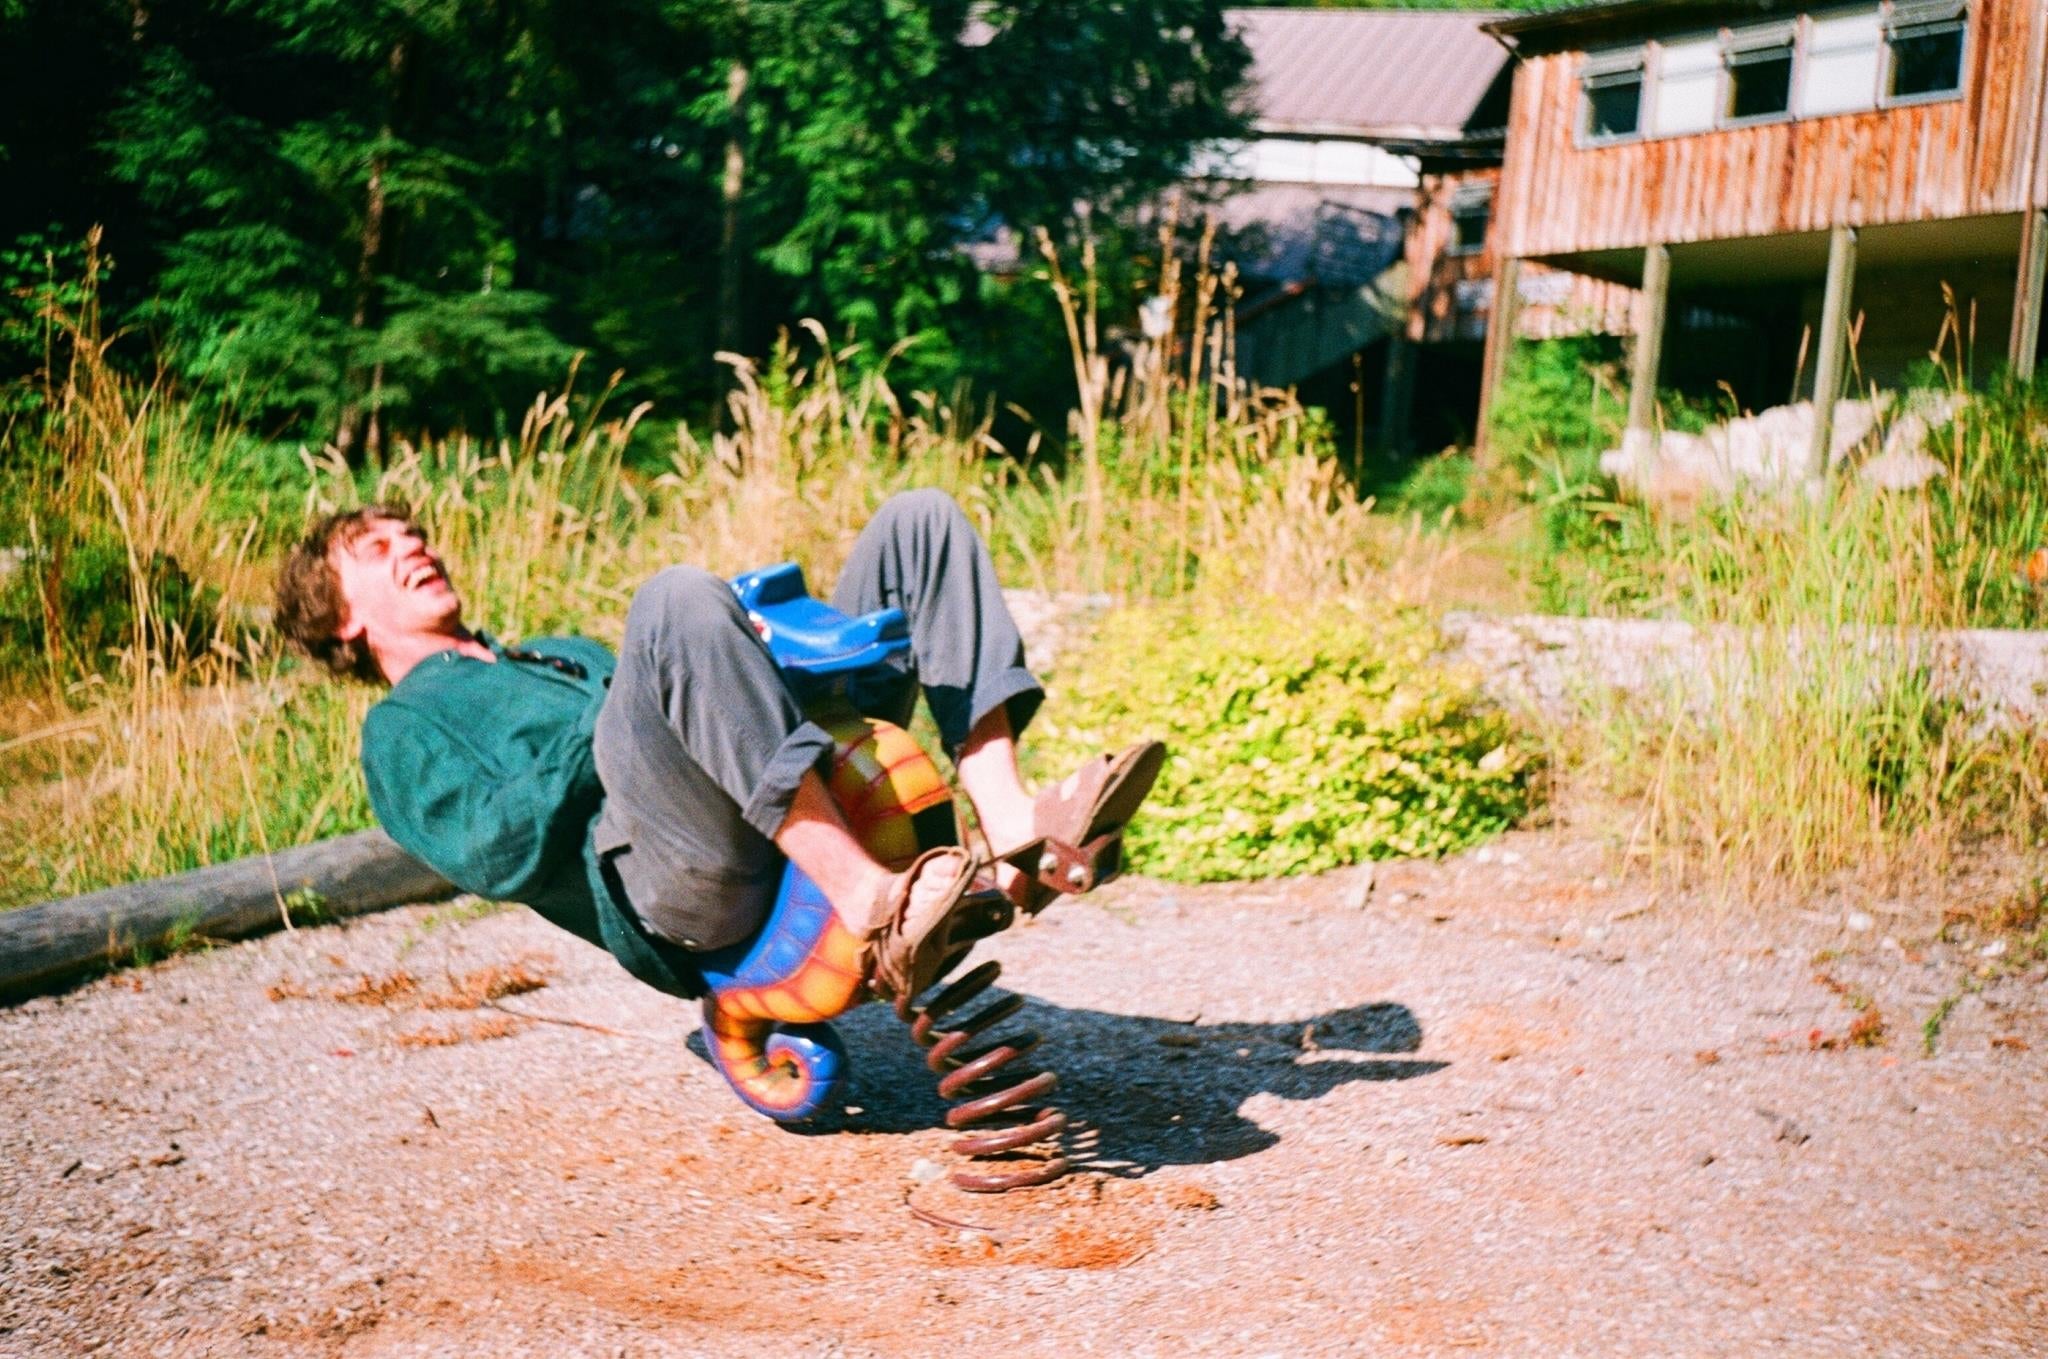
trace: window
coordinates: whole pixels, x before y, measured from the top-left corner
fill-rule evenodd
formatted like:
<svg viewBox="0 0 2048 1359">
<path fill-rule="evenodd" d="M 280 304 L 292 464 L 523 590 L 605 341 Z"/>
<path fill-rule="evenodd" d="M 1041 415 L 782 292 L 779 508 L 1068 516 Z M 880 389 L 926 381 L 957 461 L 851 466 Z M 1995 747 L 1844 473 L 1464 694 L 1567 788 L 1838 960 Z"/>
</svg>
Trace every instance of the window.
<svg viewBox="0 0 2048 1359">
<path fill-rule="evenodd" d="M 1846 0 L 1809 16 L 1657 40 L 1644 46 L 1587 51 L 1578 70 L 1582 94 L 1578 136 L 1582 144 L 1595 145 L 1643 136 L 1679 136 L 1784 119 L 1844 114 L 1958 96 L 1963 89 L 1968 0 Z"/>
<path fill-rule="evenodd" d="M 1814 116 L 1874 109 L 1877 105 L 1884 30 L 1880 8 L 1874 7 L 1817 15 L 1810 19 L 1798 112 Z"/>
<path fill-rule="evenodd" d="M 1722 64 L 1721 45 L 1718 36 L 1659 43 L 1654 86 L 1654 106 L 1651 116 L 1652 130 L 1660 136 L 1710 130 L 1716 122 Z"/>
<path fill-rule="evenodd" d="M 1790 111 L 1795 25 L 1788 23 L 1730 33 L 1725 45 L 1728 81 L 1723 111 L 1726 122 L 1742 122 L 1786 116 Z"/>
<path fill-rule="evenodd" d="M 1484 250 L 1491 221 L 1494 190 L 1490 184 L 1461 186 L 1454 194 L 1451 205 L 1451 231 L 1446 253 L 1457 256 L 1477 255 Z"/>
<path fill-rule="evenodd" d="M 1886 29 L 1888 56 L 1885 91 L 1888 102 L 1952 96 L 1961 90 L 1965 19 L 1961 0 L 1901 0 L 1894 4 Z"/>
<path fill-rule="evenodd" d="M 1588 54 L 1580 71 L 1583 93 L 1582 138 L 1591 143 L 1631 138 L 1639 133 L 1644 79 L 1642 48 Z"/>
</svg>

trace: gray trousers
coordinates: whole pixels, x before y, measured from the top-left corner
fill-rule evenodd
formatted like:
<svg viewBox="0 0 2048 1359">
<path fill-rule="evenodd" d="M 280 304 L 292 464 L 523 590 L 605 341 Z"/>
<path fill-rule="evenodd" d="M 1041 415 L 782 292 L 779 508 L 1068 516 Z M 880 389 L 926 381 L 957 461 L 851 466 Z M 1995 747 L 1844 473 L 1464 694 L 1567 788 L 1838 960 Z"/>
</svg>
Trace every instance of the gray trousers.
<svg viewBox="0 0 2048 1359">
<path fill-rule="evenodd" d="M 596 846 L 633 909 L 653 934 L 687 949 L 717 949 L 743 940 L 759 928 L 772 904 L 784 861 L 773 842 L 805 771 L 825 768 L 834 744 L 825 730 L 808 721 L 726 582 L 703 570 L 676 566 L 659 573 L 636 593 L 629 608 L 618 666 L 596 725 L 593 756 L 608 799 L 594 831 Z M 858 538 L 831 601 L 849 615 L 901 607 L 911 626 L 910 656 L 891 672 L 848 691 L 855 705 L 868 715 L 906 724 L 921 687 L 949 753 L 957 753 L 974 724 L 1001 706 L 1013 730 L 1021 733 L 1042 700 L 1042 689 L 1025 667 L 1021 637 L 1002 599 L 988 551 L 958 506 L 941 491 L 903 492 L 886 503 Z"/>
</svg>

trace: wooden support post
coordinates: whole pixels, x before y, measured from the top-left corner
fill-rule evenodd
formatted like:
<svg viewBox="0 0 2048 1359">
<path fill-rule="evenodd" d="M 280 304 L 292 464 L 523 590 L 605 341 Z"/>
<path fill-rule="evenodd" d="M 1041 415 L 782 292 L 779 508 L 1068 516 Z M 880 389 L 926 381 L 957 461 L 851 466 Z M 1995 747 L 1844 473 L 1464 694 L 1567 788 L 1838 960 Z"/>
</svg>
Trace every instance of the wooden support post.
<svg viewBox="0 0 2048 1359">
<path fill-rule="evenodd" d="M 2031 379 L 2036 369 L 2045 287 L 2048 282 L 2048 212 L 2033 208 L 2023 219 L 2021 253 L 2017 278 L 2012 332 L 2009 350 L 2009 367 L 2013 376 L 2021 380 Z"/>
<path fill-rule="evenodd" d="M 1661 369 L 1661 347 L 1667 317 L 1670 263 L 1668 246 L 1655 242 L 1645 248 L 1631 359 L 1631 374 L 1625 443 L 1633 446 L 1652 437 L 1656 421 L 1656 402 Z"/>
<path fill-rule="evenodd" d="M 1475 456 L 1482 461 L 1486 452 L 1492 405 L 1509 367 L 1519 320 L 1521 259 L 1508 256 L 1499 262 L 1495 272 L 1482 365 L 1480 402 L 1475 440 Z"/>
<path fill-rule="evenodd" d="M 1415 381 L 1416 347 L 1405 335 L 1397 333 L 1389 337 L 1382 384 L 1378 441 L 1382 453 L 1397 455 L 1407 451 Z"/>
<path fill-rule="evenodd" d="M 1813 437 L 1809 460 L 1809 475 L 1825 481 L 1830 467 L 1835 405 L 1839 397 L 1847 353 L 1847 339 L 1859 232 L 1854 227 L 1836 226 L 1831 233 L 1815 375 Z"/>
</svg>

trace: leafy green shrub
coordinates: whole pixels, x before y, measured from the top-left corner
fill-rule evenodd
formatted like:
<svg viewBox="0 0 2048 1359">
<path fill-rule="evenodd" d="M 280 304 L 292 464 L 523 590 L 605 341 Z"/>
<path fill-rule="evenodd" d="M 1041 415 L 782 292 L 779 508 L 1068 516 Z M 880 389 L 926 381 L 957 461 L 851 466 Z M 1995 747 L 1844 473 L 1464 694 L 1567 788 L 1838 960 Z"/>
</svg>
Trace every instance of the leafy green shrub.
<svg viewBox="0 0 2048 1359">
<path fill-rule="evenodd" d="M 1621 365 L 1621 341 L 1611 336 L 1587 335 L 1516 344 L 1489 414 L 1489 455 L 1537 469 L 1561 463 L 1568 478 L 1581 479 L 1596 475 L 1599 452 L 1618 444 L 1626 413 L 1626 387 Z"/>
<path fill-rule="evenodd" d="M 1391 513 L 1420 515 L 1427 522 L 1440 523 L 1466 503 L 1475 469 L 1470 452 L 1451 451 L 1424 457 L 1412 464 L 1398 482 L 1379 497 L 1380 506 Z"/>
<path fill-rule="evenodd" d="M 1452 852 L 1512 825 L 1529 808 L 1534 757 L 1503 716 L 1480 705 L 1472 679 L 1434 661 L 1438 637 L 1414 612 L 1357 610 L 1330 603 L 1311 610 L 1282 600 L 1235 601 L 1229 608 L 1159 605 L 1118 611 L 1086 654 L 1063 670 L 1032 750 L 1048 771 L 1144 735 L 1163 737 L 1172 756 L 1127 845 L 1133 869 L 1182 882 L 1259 878 L 1323 870 L 1367 859 Z"/>
</svg>

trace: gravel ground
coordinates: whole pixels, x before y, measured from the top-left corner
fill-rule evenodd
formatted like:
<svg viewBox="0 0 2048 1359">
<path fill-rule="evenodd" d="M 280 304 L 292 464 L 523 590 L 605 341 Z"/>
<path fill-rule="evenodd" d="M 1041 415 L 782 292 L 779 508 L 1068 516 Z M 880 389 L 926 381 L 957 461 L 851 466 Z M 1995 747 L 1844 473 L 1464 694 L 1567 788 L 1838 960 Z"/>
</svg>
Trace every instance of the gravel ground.
<svg viewBox="0 0 2048 1359">
<path fill-rule="evenodd" d="M 822 1135 L 790 1134 L 743 1111 L 691 1047 L 695 1010 L 635 985 L 607 959 L 522 912 L 416 908 L 189 956 L 0 1013 L 0 1328 L 5 1355 L 926 1355 L 937 1351 L 1029 1355 L 2037 1355 L 2048 1351 L 2048 1036 L 2039 963 L 1983 982 L 1952 1009 L 1935 1056 L 1922 1055 L 1920 1023 L 1983 959 L 1888 920 L 1778 904 L 1769 931 L 1602 878 L 1597 845 L 1533 831 L 1459 859 L 1254 886 L 1117 885 L 994 941 L 1073 1115 L 1087 1168 L 1047 1191 L 989 1199 L 951 1190 L 937 1099 L 894 1017 L 872 1006 L 843 1023 L 858 1064 L 848 1114 Z"/>
</svg>

